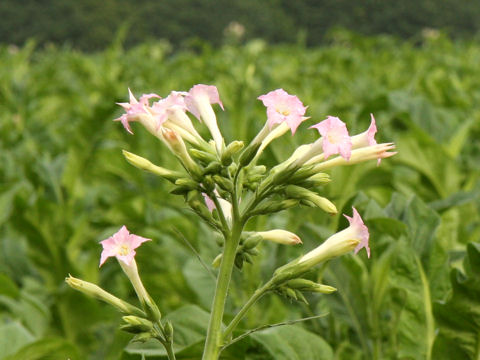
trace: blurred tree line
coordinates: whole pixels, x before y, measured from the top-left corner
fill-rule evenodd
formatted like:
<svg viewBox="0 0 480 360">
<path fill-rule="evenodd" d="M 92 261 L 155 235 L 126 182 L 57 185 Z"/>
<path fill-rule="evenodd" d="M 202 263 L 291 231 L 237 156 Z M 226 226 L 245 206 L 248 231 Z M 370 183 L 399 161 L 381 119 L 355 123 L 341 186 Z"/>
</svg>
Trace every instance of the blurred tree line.
<svg viewBox="0 0 480 360">
<path fill-rule="evenodd" d="M 130 46 L 146 40 L 164 38 L 174 45 L 181 45 L 196 38 L 217 45 L 228 39 L 235 40 L 260 37 L 270 42 L 287 42 L 304 41 L 308 45 L 316 45 L 325 41 L 325 36 L 332 27 L 342 27 L 366 35 L 385 33 L 408 38 L 416 35 L 426 28 L 440 29 L 455 37 L 472 36 L 480 31 L 480 1 L 462 0 L 300 0 L 293 1 L 283 0 L 90 0 L 73 1 L 62 0 L 1 0 L 0 7 L 2 18 L 0 25 L 0 43 L 21 45 L 28 39 L 33 37 L 40 43 L 68 44 L 77 49 L 90 51 L 104 48 L 112 42 L 122 25 L 126 25 L 125 45 Z"/>
</svg>

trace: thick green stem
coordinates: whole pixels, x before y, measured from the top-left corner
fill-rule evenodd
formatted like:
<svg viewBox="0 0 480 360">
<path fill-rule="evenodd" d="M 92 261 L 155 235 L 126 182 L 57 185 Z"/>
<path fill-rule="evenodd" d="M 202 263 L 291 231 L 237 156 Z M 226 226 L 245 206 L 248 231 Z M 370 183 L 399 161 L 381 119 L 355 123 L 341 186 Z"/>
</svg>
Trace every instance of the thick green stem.
<svg viewBox="0 0 480 360">
<path fill-rule="evenodd" d="M 230 237 L 225 242 L 225 249 L 223 255 L 219 273 L 217 280 L 216 289 L 212 306 L 204 352 L 202 359 L 205 360 L 217 360 L 219 355 L 219 351 L 222 344 L 222 328 L 221 330 L 225 304 L 237 249 L 239 242 L 243 226 L 240 222 L 238 218 L 235 217 L 232 231 Z"/>
<path fill-rule="evenodd" d="M 233 331 L 246 314 L 251 307 L 265 294 L 270 290 L 271 284 L 271 280 L 263 286 L 255 291 L 251 298 L 247 301 L 244 305 L 232 320 L 225 330 L 223 334 L 223 338 L 226 339 L 230 336 Z"/>
<path fill-rule="evenodd" d="M 170 360 L 176 360 L 175 354 L 173 350 L 173 343 L 170 341 L 163 344 L 167 352 L 168 358 Z"/>
</svg>

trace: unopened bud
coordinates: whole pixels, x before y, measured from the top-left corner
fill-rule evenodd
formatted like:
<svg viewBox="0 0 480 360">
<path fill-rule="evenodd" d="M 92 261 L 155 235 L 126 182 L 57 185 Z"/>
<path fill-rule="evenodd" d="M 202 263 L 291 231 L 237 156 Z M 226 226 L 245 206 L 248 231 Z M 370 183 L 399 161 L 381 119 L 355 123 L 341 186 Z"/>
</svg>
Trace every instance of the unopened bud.
<svg viewBox="0 0 480 360">
<path fill-rule="evenodd" d="M 252 215 L 256 215 L 267 214 L 278 212 L 295 206 L 298 205 L 299 201 L 294 199 L 286 199 L 288 200 L 274 201 L 267 201 L 263 203 L 256 207 L 254 211 L 252 211 Z"/>
<path fill-rule="evenodd" d="M 124 331 L 137 334 L 151 331 L 153 329 L 153 325 L 151 321 L 139 317 L 133 316 L 125 316 L 121 318 L 128 324 L 126 324 L 121 326 L 120 329 Z"/>
<path fill-rule="evenodd" d="M 291 232 L 284 230 L 278 229 L 267 231 L 255 233 L 265 240 L 275 242 L 280 244 L 291 245 L 301 244 L 302 242 L 300 238 L 295 234 Z"/>
<path fill-rule="evenodd" d="M 212 262 L 212 266 L 215 268 L 218 268 L 221 264 L 222 259 L 223 255 L 221 252 L 220 254 L 218 254 Z"/>
<path fill-rule="evenodd" d="M 217 161 L 215 161 L 210 163 L 205 167 L 203 174 L 204 173 L 205 175 L 210 174 L 215 174 L 219 173 L 222 169 L 222 165 Z"/>
<path fill-rule="evenodd" d="M 104 290 L 98 286 L 92 283 L 81 280 L 82 279 L 75 278 L 70 275 L 65 280 L 68 285 L 74 289 L 79 291 L 87 295 L 101 300 L 115 307 L 123 313 L 132 314 L 140 316 L 145 316 L 145 313 L 140 309 L 120 299 Z"/>
<path fill-rule="evenodd" d="M 294 280 L 289 280 L 286 284 L 286 286 L 290 287 L 290 288 L 302 291 L 316 292 L 328 294 L 332 293 L 338 289 L 335 288 L 327 285 L 319 284 L 309 280 L 305 279 L 292 279 Z"/>
<path fill-rule="evenodd" d="M 164 334 L 168 342 L 172 342 L 173 336 L 173 327 L 171 322 L 169 321 L 167 321 L 164 326 Z"/>
<path fill-rule="evenodd" d="M 214 175 L 213 178 L 214 181 L 224 190 L 230 193 L 232 193 L 234 189 L 233 182 L 230 180 L 225 178 L 218 175 Z"/>
<path fill-rule="evenodd" d="M 261 242 L 263 238 L 258 233 L 254 233 L 251 235 L 244 241 L 243 246 L 244 249 L 249 250 L 254 248 Z"/>
<path fill-rule="evenodd" d="M 315 193 L 309 190 L 299 186 L 293 185 L 288 185 L 285 189 L 286 194 L 290 197 L 296 199 L 305 200 L 307 205 L 311 203 L 320 208 L 328 213 L 332 214 L 336 214 L 337 210 L 335 206 L 331 201 L 324 197 L 322 197 Z"/>
<path fill-rule="evenodd" d="M 204 151 L 193 148 L 191 148 L 188 150 L 192 157 L 203 162 L 207 164 L 217 160 L 217 159 L 216 155 L 209 152 Z"/>
<path fill-rule="evenodd" d="M 180 178 L 175 181 L 175 185 L 188 188 L 190 190 L 197 190 L 199 187 L 197 182 L 191 179 L 187 178 Z"/>
<path fill-rule="evenodd" d="M 243 167 L 247 165 L 252 161 L 256 154 L 260 146 L 260 143 L 252 143 L 248 146 L 247 146 L 240 156 L 239 160 L 239 164 Z"/>
<path fill-rule="evenodd" d="M 123 155 L 130 164 L 138 168 L 149 172 L 162 177 L 166 179 L 171 182 L 175 182 L 179 177 L 183 176 L 182 173 L 163 168 L 155 165 L 148 160 L 142 157 L 124 150 L 122 150 Z"/>
<path fill-rule="evenodd" d="M 232 162 L 232 157 L 239 151 L 244 147 L 244 145 L 243 141 L 237 141 L 237 140 L 230 143 L 223 152 L 221 157 L 221 161 L 223 165 L 227 166 L 228 165 Z"/>
</svg>

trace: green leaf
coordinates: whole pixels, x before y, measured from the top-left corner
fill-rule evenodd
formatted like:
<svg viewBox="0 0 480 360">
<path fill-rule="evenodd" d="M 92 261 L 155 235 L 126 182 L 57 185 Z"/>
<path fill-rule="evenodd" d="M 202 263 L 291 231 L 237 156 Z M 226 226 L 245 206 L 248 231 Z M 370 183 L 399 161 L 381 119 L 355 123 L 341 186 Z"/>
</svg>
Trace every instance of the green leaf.
<svg viewBox="0 0 480 360">
<path fill-rule="evenodd" d="M 0 326 L 0 359 L 5 359 L 9 355 L 13 354 L 18 351 L 22 347 L 34 341 L 34 337 L 27 329 L 23 327 L 20 323 L 15 322 L 6 324 Z"/>
<path fill-rule="evenodd" d="M 434 305 L 434 311 L 439 327 L 439 332 L 434 344 L 433 351 L 433 359 L 448 360 L 452 359 L 459 360 L 477 360 L 480 355 L 480 243 L 470 243 L 467 247 L 467 256 L 465 260 L 464 265 L 466 272 L 464 273 L 457 269 L 453 269 L 451 273 L 451 280 L 453 291 L 451 298 L 446 302 L 439 302 Z"/>
<path fill-rule="evenodd" d="M 314 333 L 310 332 L 299 326 L 291 325 L 293 326 L 284 326 L 272 328 L 254 333 L 250 337 L 259 343 L 271 356 L 273 360 L 328 360 L 333 359 L 333 353 L 331 347 L 326 343 L 324 339 Z"/>
<path fill-rule="evenodd" d="M 391 270 L 390 277 L 391 285 L 395 290 L 393 301 L 398 317 L 394 331 L 398 348 L 398 356 L 402 358 L 427 360 L 431 358 L 431 348 L 434 338 L 434 320 L 432 312 L 430 290 L 428 280 L 417 252 L 413 249 L 405 239 L 403 239 L 397 242 L 394 259 Z"/>
<path fill-rule="evenodd" d="M 60 338 L 46 338 L 25 346 L 13 355 L 6 357 L 5 360 L 42 360 L 46 359 L 51 360 L 63 360 L 67 359 L 74 360 L 81 359 L 76 348 L 65 340 Z"/>
</svg>

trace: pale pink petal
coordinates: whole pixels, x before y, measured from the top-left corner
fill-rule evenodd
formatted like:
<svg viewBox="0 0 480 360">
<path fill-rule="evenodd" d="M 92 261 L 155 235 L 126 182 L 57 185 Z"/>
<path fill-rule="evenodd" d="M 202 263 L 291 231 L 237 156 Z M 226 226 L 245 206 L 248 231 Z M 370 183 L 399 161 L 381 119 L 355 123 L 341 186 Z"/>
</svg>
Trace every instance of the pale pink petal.
<svg viewBox="0 0 480 360">
<path fill-rule="evenodd" d="M 361 217 L 356 209 L 352 206 L 353 212 L 353 218 L 346 215 L 344 215 L 350 223 L 350 227 L 352 227 L 356 233 L 356 235 L 360 238 L 360 242 L 355 249 L 355 254 L 357 254 L 362 248 L 366 248 L 368 258 L 370 257 L 369 238 L 369 232 L 367 227 L 364 223 Z"/>
<path fill-rule="evenodd" d="M 310 127 L 311 128 L 317 128 L 323 139 L 322 145 L 324 153 L 324 158 L 327 159 L 330 155 L 339 154 L 348 161 L 351 155 L 352 143 L 346 127 L 345 123 L 338 118 L 339 117 L 328 116 L 327 119 L 317 124 Z"/>
<path fill-rule="evenodd" d="M 369 114 L 371 115 L 371 123 L 367 131 L 367 135 L 368 143 L 370 146 L 378 144 L 377 143 L 377 141 L 375 139 L 375 135 L 377 131 L 376 123 L 373 114 Z"/>
<path fill-rule="evenodd" d="M 213 201 L 206 193 L 202 193 L 203 197 L 204 197 L 205 203 L 207 207 L 210 212 L 214 212 L 213 211 L 216 207 L 214 202 Z"/>
<path fill-rule="evenodd" d="M 262 101 L 267 110 L 267 123 L 270 129 L 276 124 L 286 122 L 289 126 L 293 136 L 300 123 L 309 118 L 302 116 L 306 113 L 306 108 L 296 95 L 289 95 L 284 89 L 277 89 L 266 94 L 259 96 L 258 99 Z"/>
<path fill-rule="evenodd" d="M 224 109 L 223 104 L 220 99 L 219 95 L 218 90 L 215 86 L 211 85 L 198 84 L 193 86 L 185 97 L 185 103 L 188 110 L 190 112 L 200 121 L 200 111 L 198 107 L 199 102 L 206 101 L 211 104 L 219 104 L 223 111 Z"/>
<path fill-rule="evenodd" d="M 123 261 L 129 266 L 136 253 L 134 249 L 138 248 L 143 242 L 151 240 L 129 233 L 128 229 L 124 226 L 120 227 L 122 228 L 109 238 L 100 242 L 103 248 L 100 261 L 100 266 L 110 257 L 116 257 L 119 261 Z"/>
</svg>

